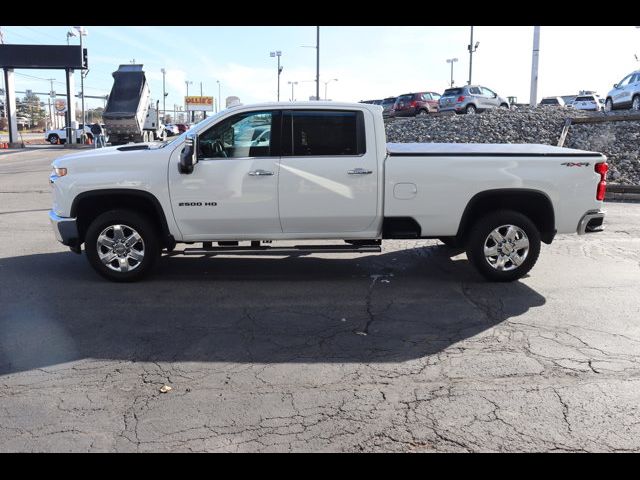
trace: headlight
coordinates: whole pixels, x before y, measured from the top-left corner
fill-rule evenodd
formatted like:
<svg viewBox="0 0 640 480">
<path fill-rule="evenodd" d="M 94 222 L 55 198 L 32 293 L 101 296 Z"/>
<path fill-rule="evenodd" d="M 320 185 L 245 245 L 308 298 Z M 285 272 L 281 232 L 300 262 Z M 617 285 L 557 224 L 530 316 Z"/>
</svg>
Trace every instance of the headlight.
<svg viewBox="0 0 640 480">
<path fill-rule="evenodd" d="M 50 184 L 52 184 L 59 178 L 67 175 L 67 170 L 66 168 L 62 168 L 54 167 L 52 172 L 51 173 L 49 178 Z"/>
</svg>

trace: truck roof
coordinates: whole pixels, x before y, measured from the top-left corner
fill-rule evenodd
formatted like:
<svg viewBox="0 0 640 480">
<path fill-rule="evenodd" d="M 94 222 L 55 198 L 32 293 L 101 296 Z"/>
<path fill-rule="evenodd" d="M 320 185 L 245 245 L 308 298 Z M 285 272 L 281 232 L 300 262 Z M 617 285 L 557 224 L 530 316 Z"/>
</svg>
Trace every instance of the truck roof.
<svg viewBox="0 0 640 480">
<path fill-rule="evenodd" d="M 246 104 L 229 107 L 227 110 L 243 108 L 290 108 L 294 109 L 299 108 L 316 108 L 349 109 L 366 109 L 373 112 L 378 111 L 382 111 L 382 107 L 379 105 L 351 102 L 319 101 L 297 101 L 293 102 L 287 101 L 282 101 L 280 102 L 266 102 L 251 104 Z"/>
</svg>

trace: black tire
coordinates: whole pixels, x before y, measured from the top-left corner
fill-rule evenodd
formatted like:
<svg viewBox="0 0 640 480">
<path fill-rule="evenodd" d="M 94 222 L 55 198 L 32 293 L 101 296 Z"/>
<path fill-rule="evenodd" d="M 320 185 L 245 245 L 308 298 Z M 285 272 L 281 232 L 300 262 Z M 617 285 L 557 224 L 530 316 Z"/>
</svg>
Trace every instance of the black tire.
<svg viewBox="0 0 640 480">
<path fill-rule="evenodd" d="M 479 219 L 470 230 L 466 247 L 467 257 L 482 276 L 491 281 L 504 282 L 513 281 L 520 278 L 529 272 L 536 262 L 540 252 L 540 234 L 534 223 L 526 216 L 518 212 L 509 210 L 499 210 L 491 213 Z M 491 232 L 500 227 L 509 225 L 515 226 L 525 234 L 528 240 L 528 250 L 524 260 L 518 267 L 507 255 L 496 255 L 496 261 L 503 257 L 509 258 L 503 266 L 508 270 L 500 270 L 492 265 L 484 253 L 485 241 L 490 243 L 492 248 L 496 242 L 488 238 Z M 516 249 L 517 257 L 524 253 L 524 249 Z M 499 248 L 511 248 L 510 244 Z"/>
<path fill-rule="evenodd" d="M 611 112 L 613 109 L 613 103 L 611 98 L 607 98 L 605 104 L 604 111 L 607 112 Z"/>
<path fill-rule="evenodd" d="M 465 112 L 467 114 L 476 114 L 477 112 L 477 108 L 472 104 L 471 104 L 466 107 Z"/>
<path fill-rule="evenodd" d="M 139 280 L 151 272 L 161 254 L 161 247 L 158 239 L 159 235 L 153 223 L 145 216 L 129 210 L 118 209 L 105 212 L 92 221 L 87 230 L 85 237 L 85 250 L 89 263 L 102 276 L 112 281 L 119 282 L 131 282 Z M 100 258 L 97 241 L 101 233 L 113 225 L 123 225 L 127 227 L 122 229 L 126 237 L 128 232 L 127 228 L 136 231 L 142 239 L 142 244 L 138 243 L 132 245 L 131 249 L 137 248 L 140 252 L 140 246 L 142 246 L 143 257 L 139 262 L 134 260 L 133 266 L 130 260 L 125 259 L 128 264 L 129 271 L 117 271 L 107 266 Z M 103 255 L 107 249 L 103 245 L 101 252 Z M 118 262 L 118 258 L 114 258 L 113 262 Z"/>
<path fill-rule="evenodd" d="M 50 144 L 54 145 L 58 144 L 59 138 L 60 137 L 56 134 L 50 134 L 47 140 L 48 140 Z"/>
<path fill-rule="evenodd" d="M 416 114 L 416 116 L 428 116 L 429 112 L 427 109 L 420 109 Z"/>
</svg>

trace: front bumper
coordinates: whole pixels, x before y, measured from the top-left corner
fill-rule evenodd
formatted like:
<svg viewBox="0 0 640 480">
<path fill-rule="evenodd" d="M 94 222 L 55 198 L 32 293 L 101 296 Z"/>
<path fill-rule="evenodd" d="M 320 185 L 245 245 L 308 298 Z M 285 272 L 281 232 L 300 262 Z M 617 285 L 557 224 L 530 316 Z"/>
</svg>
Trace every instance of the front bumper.
<svg viewBox="0 0 640 480">
<path fill-rule="evenodd" d="M 603 220 L 606 212 L 601 210 L 591 210 L 584 214 L 579 223 L 577 229 L 577 235 L 583 235 L 586 233 L 592 233 L 599 232 L 604 230 Z"/>
<path fill-rule="evenodd" d="M 76 219 L 72 218 L 61 217 L 55 214 L 54 210 L 49 210 L 49 218 L 57 240 L 63 244 L 70 247 L 74 251 L 79 250 L 79 237 Z"/>
</svg>

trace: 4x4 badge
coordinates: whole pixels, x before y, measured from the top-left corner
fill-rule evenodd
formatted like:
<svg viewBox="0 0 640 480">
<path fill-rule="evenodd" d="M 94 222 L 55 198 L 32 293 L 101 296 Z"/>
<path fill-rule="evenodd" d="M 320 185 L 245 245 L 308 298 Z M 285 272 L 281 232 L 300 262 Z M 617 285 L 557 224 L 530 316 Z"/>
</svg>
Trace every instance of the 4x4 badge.
<svg viewBox="0 0 640 480">
<path fill-rule="evenodd" d="M 565 163 L 561 163 L 561 165 L 571 167 L 587 167 L 591 164 L 588 162 L 563 162 Z"/>
</svg>

